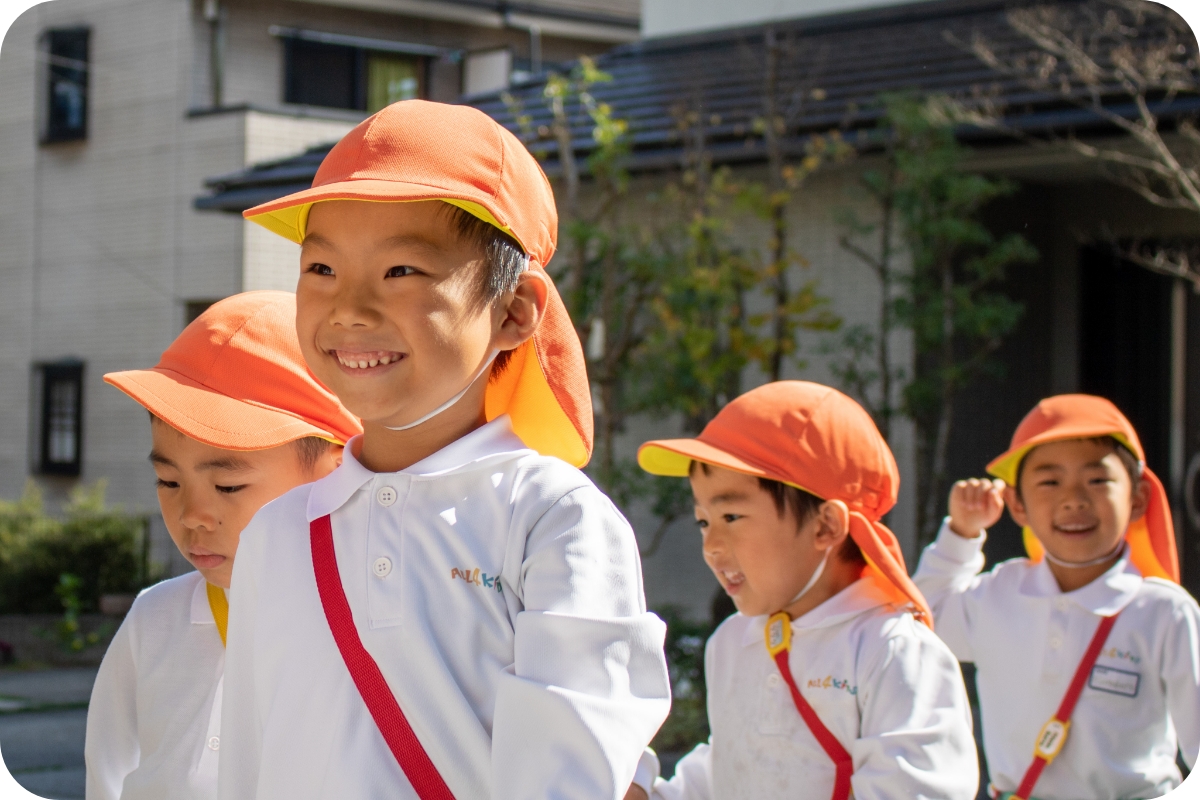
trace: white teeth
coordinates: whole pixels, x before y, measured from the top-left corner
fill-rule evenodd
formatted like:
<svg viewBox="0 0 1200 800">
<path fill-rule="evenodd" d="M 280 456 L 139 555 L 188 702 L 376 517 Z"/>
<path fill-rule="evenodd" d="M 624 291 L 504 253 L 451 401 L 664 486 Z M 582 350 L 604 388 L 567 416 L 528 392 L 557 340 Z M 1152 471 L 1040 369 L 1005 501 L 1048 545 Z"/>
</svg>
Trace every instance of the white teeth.
<svg viewBox="0 0 1200 800">
<path fill-rule="evenodd" d="M 340 353 L 336 353 L 336 357 L 340 364 L 351 369 L 366 369 L 378 366 L 390 364 L 400 360 L 400 355 L 386 355 L 377 358 L 363 359 L 351 359 Z"/>
</svg>

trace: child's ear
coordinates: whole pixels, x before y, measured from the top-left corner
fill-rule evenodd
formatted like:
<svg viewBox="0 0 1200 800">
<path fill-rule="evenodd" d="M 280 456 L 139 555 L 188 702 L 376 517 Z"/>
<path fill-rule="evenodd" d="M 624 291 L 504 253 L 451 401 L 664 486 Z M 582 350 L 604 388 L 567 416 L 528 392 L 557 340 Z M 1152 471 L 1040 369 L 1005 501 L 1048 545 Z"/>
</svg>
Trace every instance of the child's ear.
<svg viewBox="0 0 1200 800">
<path fill-rule="evenodd" d="M 519 276 L 517 285 L 511 296 L 497 304 L 496 315 L 498 326 L 494 339 L 493 345 L 500 350 L 513 350 L 532 337 L 545 314 L 549 298 L 550 287 L 548 277 L 541 270 L 527 270 Z"/>
<path fill-rule="evenodd" d="M 1003 496 L 1011 517 L 1018 526 L 1025 527 L 1028 523 L 1028 518 L 1027 511 L 1019 494 L 1014 487 L 1006 485 L 1003 491 Z"/>
<path fill-rule="evenodd" d="M 838 500 L 830 500 L 825 502 L 819 507 L 817 512 L 820 528 L 817 533 L 818 542 L 827 543 L 831 547 L 838 545 L 849 532 L 849 509 L 845 502 Z"/>
<path fill-rule="evenodd" d="M 1142 518 L 1146 512 L 1149 504 L 1149 486 L 1147 480 L 1139 480 L 1137 485 L 1132 491 L 1131 504 L 1130 523 L 1134 522 Z"/>
</svg>

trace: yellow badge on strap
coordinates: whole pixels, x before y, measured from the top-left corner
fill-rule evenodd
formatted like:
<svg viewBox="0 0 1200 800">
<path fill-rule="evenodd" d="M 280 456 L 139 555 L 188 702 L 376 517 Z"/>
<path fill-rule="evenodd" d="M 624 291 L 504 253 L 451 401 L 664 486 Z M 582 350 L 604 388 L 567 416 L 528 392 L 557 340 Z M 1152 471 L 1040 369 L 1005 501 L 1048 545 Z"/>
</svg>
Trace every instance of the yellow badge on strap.
<svg viewBox="0 0 1200 800">
<path fill-rule="evenodd" d="M 1049 764 L 1058 755 L 1066 741 L 1070 726 L 1070 722 L 1052 718 L 1043 727 L 1039 733 L 1035 747 L 1034 756 L 1044 759 Z"/>
<path fill-rule="evenodd" d="M 207 597 L 220 638 L 224 647 L 226 643 L 226 639 L 228 616 L 228 602 L 224 590 L 210 583 L 206 583 Z"/>
<path fill-rule="evenodd" d="M 780 612 L 771 616 L 767 623 L 765 631 L 766 647 L 772 659 L 781 652 L 789 651 L 792 633 L 790 616 L 785 612 Z"/>
</svg>

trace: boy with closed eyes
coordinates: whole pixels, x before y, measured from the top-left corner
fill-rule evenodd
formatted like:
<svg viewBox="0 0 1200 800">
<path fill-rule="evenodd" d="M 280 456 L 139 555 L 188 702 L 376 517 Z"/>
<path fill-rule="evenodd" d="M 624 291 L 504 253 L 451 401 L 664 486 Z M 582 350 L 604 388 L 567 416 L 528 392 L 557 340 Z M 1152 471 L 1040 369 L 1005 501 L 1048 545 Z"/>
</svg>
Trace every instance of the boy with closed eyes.
<svg viewBox="0 0 1200 800">
<path fill-rule="evenodd" d="M 264 291 L 241 294 L 216 303 L 183 331 L 153 369 L 110 373 L 104 378 L 149 410 L 153 446 L 150 454 L 163 518 L 175 545 L 196 570 L 150 587 L 140 594 L 110 645 L 97 676 L 89 706 L 85 749 L 87 800 L 210 800 L 215 799 L 229 585 L 240 533 L 260 507 L 294 487 L 325 475 L 339 464 L 343 444 L 360 430 L 359 422 L 306 370 L 296 336 L 294 294 Z"/>
</svg>

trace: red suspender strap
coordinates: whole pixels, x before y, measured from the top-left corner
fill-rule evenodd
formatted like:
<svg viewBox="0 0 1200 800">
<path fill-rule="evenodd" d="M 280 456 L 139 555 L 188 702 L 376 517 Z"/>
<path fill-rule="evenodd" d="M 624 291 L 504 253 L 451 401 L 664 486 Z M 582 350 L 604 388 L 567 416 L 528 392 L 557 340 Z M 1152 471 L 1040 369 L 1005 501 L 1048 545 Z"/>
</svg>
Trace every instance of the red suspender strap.
<svg viewBox="0 0 1200 800">
<path fill-rule="evenodd" d="M 767 647 L 791 693 L 794 704 L 810 731 L 835 765 L 835 783 L 831 800 L 848 800 L 851 790 L 851 777 L 853 773 L 853 763 L 851 755 L 821 721 L 815 711 L 801 694 L 792 674 L 789 663 L 791 632 L 791 619 L 786 613 L 781 612 L 770 618 L 766 627 Z"/>
<path fill-rule="evenodd" d="M 410 726 L 375 661 L 362 644 L 340 579 L 333 542 L 330 517 L 326 515 L 310 522 L 310 541 L 317 586 L 328 624 L 345 663 L 366 705 L 395 758 L 421 800 L 453 800 L 453 796 Z"/>
<path fill-rule="evenodd" d="M 1117 614 L 1102 619 L 1080 663 L 1055 715 L 1045 724 L 1039 733 L 1035 748 L 1033 761 L 1027 770 L 1012 800 L 1028 800 L 1044 768 L 1058 755 L 1066 741 L 1072 715 L 1081 693 L 1116 620 Z"/>
</svg>

